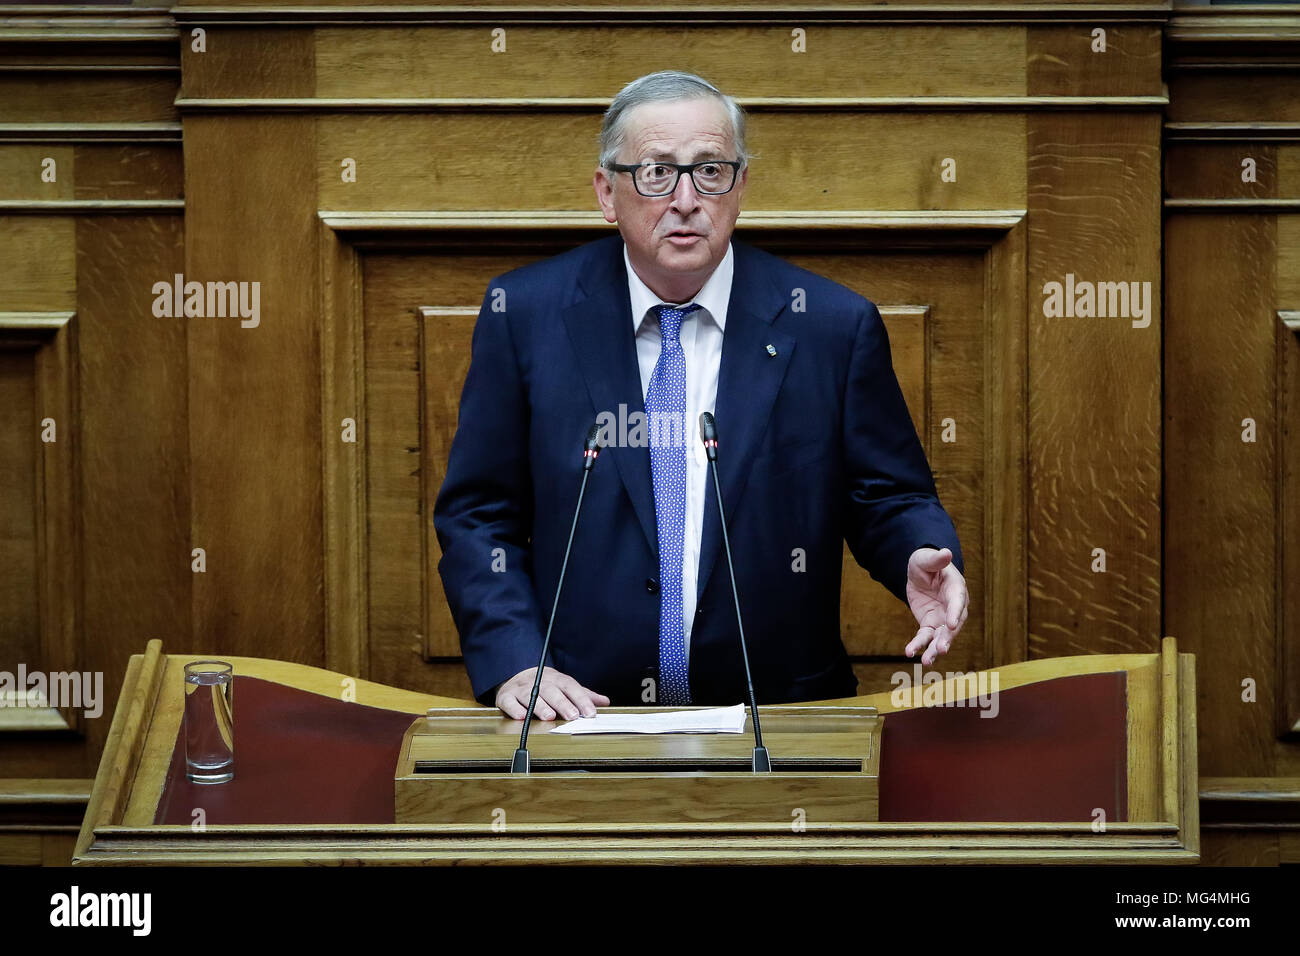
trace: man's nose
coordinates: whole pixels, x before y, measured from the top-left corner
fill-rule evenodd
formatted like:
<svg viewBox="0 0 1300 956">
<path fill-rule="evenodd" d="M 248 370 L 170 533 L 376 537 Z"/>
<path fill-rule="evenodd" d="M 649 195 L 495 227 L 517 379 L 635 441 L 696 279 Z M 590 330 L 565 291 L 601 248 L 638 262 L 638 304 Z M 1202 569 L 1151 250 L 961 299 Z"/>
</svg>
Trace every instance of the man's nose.
<svg viewBox="0 0 1300 956">
<path fill-rule="evenodd" d="M 692 178 L 690 174 L 683 172 L 679 178 L 677 185 L 674 191 L 671 206 L 680 212 L 691 212 L 700 205 L 699 194 L 696 189 Z"/>
</svg>

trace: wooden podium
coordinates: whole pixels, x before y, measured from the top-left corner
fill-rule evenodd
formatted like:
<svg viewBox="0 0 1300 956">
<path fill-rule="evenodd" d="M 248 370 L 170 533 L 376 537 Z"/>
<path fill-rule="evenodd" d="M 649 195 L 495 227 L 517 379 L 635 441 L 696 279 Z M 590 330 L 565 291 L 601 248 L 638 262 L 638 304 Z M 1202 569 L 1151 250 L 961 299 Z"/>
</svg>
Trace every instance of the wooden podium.
<svg viewBox="0 0 1300 956">
<path fill-rule="evenodd" d="M 1167 638 L 1157 653 L 1088 656 L 1020 662 L 978 673 L 999 686 L 999 718 L 885 692 L 841 701 L 762 708 L 764 736 L 778 768 L 766 779 L 716 766 L 743 758 L 753 744 L 748 736 L 562 740 L 536 724 L 529 739 L 539 771 L 523 781 L 499 772 L 516 744 L 520 723 L 464 701 L 419 694 L 296 663 L 225 656 L 235 667 L 235 780 L 207 788 L 186 782 L 180 736 L 184 664 L 211 654 L 166 655 L 157 641 L 131 660 L 75 852 L 74 864 L 177 865 L 559 863 L 1195 863 L 1199 858 L 1194 660 Z M 579 773 L 574 760 L 603 762 L 604 773 Z M 951 678 L 938 687 L 953 701 L 964 692 Z M 440 774 L 419 773 L 421 761 L 444 761 Z M 850 759 L 855 768 L 820 765 Z M 465 773 L 469 760 L 488 761 Z M 653 769 L 664 758 L 674 769 Z"/>
<path fill-rule="evenodd" d="M 477 708 L 434 708 L 410 726 L 402 742 L 395 782 L 396 823 L 469 825 L 491 821 L 585 825 L 630 824 L 665 829 L 684 822 L 726 822 L 740 829 L 762 824 L 789 824 L 793 814 L 833 823 L 874 823 L 878 818 L 878 775 L 883 720 L 871 706 L 760 706 L 764 740 L 772 756 L 772 773 L 752 772 L 752 717 L 743 734 L 549 734 L 555 722 L 538 722 L 528 739 L 532 770 L 524 776 L 509 773 L 520 726 Z M 606 708 L 605 713 L 683 710 L 691 708 Z"/>
</svg>

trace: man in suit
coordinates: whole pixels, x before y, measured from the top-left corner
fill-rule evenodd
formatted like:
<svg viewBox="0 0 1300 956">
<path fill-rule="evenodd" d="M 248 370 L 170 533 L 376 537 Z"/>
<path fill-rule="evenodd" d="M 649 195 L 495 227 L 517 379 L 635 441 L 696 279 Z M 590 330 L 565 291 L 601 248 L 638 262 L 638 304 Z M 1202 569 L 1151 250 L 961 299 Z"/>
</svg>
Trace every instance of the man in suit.
<svg viewBox="0 0 1300 956">
<path fill-rule="evenodd" d="M 601 423 L 604 448 L 590 475 L 543 675 L 537 717 L 570 719 L 610 704 L 731 704 L 747 699 L 736 619 L 716 500 L 696 422 L 702 410 L 717 415 L 719 473 L 757 699 L 775 703 L 851 696 L 858 686 L 838 630 L 843 541 L 861 566 L 913 609 L 919 628 L 903 650 L 929 664 L 948 649 L 966 619 L 968 598 L 958 537 L 936 494 L 930 471 L 892 368 L 886 331 L 875 304 L 844 287 L 732 238 L 748 176 L 744 115 L 734 101 L 697 76 L 670 70 L 640 78 L 621 90 L 605 115 L 594 188 L 605 217 L 620 233 L 494 278 L 478 316 L 457 429 L 433 519 L 443 554 L 439 567 L 476 698 L 518 719 L 524 716 L 569 533 L 583 465 L 583 438 L 593 423 Z"/>
</svg>

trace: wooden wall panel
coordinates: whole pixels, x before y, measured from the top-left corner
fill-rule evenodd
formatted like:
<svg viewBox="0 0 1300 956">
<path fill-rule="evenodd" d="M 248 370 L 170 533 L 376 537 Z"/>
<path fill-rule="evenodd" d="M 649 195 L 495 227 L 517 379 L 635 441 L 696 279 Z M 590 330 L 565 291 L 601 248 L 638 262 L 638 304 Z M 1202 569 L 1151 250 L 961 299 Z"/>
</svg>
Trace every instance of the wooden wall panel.
<svg viewBox="0 0 1300 956">
<path fill-rule="evenodd" d="M 189 412 L 192 512 L 191 547 L 206 549 L 206 572 L 194 576 L 194 642 L 209 652 L 274 657 L 321 666 L 324 662 L 321 424 L 318 264 L 313 190 L 288 187 L 312 182 L 314 120 L 309 117 L 238 117 L 186 119 L 186 276 L 193 280 L 259 283 L 261 316 L 255 328 L 238 318 L 207 317 L 188 321 Z"/>
<path fill-rule="evenodd" d="M 1103 652 L 1122 653 L 1151 652 L 1160 634 L 1161 351 L 1160 290 L 1160 121 L 1158 115 L 1041 114 L 1030 119 L 1029 257 L 1027 289 L 1029 314 L 1030 594 L 1030 650 L 1032 658 Z M 1065 284 L 1069 275 L 1081 281 L 1150 283 L 1149 326 L 1138 328 L 1130 318 L 1047 317 L 1044 313 L 1048 282 Z M 1094 570 L 1095 548 L 1105 551 L 1105 573 Z"/>
<path fill-rule="evenodd" d="M 975 607 L 947 668 L 970 668 L 1032 656 L 1152 650 L 1163 633 L 1200 656 L 1201 772 L 1272 780 L 1300 773 L 1300 746 L 1278 735 L 1297 609 L 1286 589 L 1293 360 L 1277 313 L 1300 308 L 1300 54 L 1295 16 L 1142 3 L 869 5 L 845 2 L 736 11 L 698 4 L 685 14 L 598 0 L 579 8 L 489 0 L 467 10 L 364 9 L 347 0 L 291 10 L 263 0 L 191 1 L 170 10 L 114 8 L 77 23 L 51 16 L 39 46 L 23 34 L 30 12 L 0 25 L 0 309 L 73 313 L 80 498 L 58 518 L 81 528 L 77 663 L 103 672 L 112 699 L 128 655 L 159 635 L 170 651 L 240 653 L 330 666 L 386 683 L 463 698 L 469 691 L 438 585 L 428 517 L 453 420 L 468 325 L 490 276 L 601 234 L 591 189 L 601 109 L 625 81 L 666 64 L 702 72 L 748 106 L 754 163 L 743 234 L 886 305 L 900 378 L 966 550 Z M 908 612 L 850 568 L 844 630 L 866 688 L 886 688 Z M 262 322 L 153 316 L 150 287 L 180 271 L 187 279 L 260 282 Z M 1044 283 L 1077 280 L 1152 282 L 1152 323 L 1043 316 Z M 108 718 L 53 746 L 0 737 L 4 773 L 39 778 L 92 774 Z M 1300 846 L 1281 822 L 1276 840 L 1216 827 L 1206 842 L 1206 861 L 1286 862 Z M 46 372 L 5 352 L 0 389 L 34 395 Z M 12 442 L 38 408 L 14 402 L 0 412 L 0 441 Z M 0 858 L 47 859 L 46 843 L 4 835 Z M 30 655 L 30 627 L 0 650 Z M 1252 415 L 1260 442 L 1240 442 L 1240 419 Z M 58 182 L 39 181 L 44 156 L 58 160 Z M 1240 181 L 1241 156 L 1257 160 L 1257 182 Z M 493 27 L 506 28 L 507 53 L 490 53 Z M 1241 701 L 1242 677 L 1256 677 L 1257 702 Z M 194 546 L 206 548 L 207 572 L 189 570 Z M 956 443 L 938 440 L 945 417 L 957 421 Z M 790 51 L 794 28 L 806 29 L 807 54 Z M 359 423 L 355 446 L 339 436 L 347 417 Z M 1092 548 L 1106 549 L 1107 573 L 1092 571 Z M 356 183 L 339 176 L 345 156 L 358 161 Z M 193 26 L 207 30 L 204 53 L 189 44 Z M 461 216 L 469 243 L 437 215 Z M 0 571 L 23 572 L 21 557 L 0 558 Z M 957 182 L 941 180 L 944 159 L 957 161 Z M 1093 29 L 1106 29 L 1107 52 L 1093 51 Z M 824 217 L 782 233 L 789 218 Z"/>
<path fill-rule="evenodd" d="M 86 122 L 88 117 L 112 116 L 122 122 L 163 122 L 175 120 L 175 77 L 164 72 L 151 72 L 105 74 L 93 83 L 86 83 L 84 78 L 73 71 L 41 76 L 39 84 L 20 73 L 0 73 L 0 123 L 46 124 Z"/>
<path fill-rule="evenodd" d="M 37 547 L 37 432 L 40 419 L 36 409 L 35 348 L 6 347 L 0 342 L 0 406 L 6 413 L 0 424 L 0 487 L 6 490 L 0 498 L 0 566 L 5 570 L 0 579 L 0 660 L 10 663 L 40 660 L 39 607 L 37 597 L 38 568 Z"/>
<path fill-rule="evenodd" d="M 140 652 L 140 639 L 159 637 L 168 645 L 191 646 L 190 485 L 187 369 L 187 320 L 154 316 L 152 286 L 183 270 L 185 221 L 177 215 L 107 215 L 82 218 L 77 229 L 80 414 L 78 424 L 82 462 L 81 512 L 84 561 L 85 668 L 103 674 L 105 693 L 114 697 L 125 676 L 128 656 Z M 92 756 L 97 754 L 106 738 L 112 713 L 107 702 L 104 715 L 86 729 Z"/>
<path fill-rule="evenodd" d="M 1034 25 L 1028 28 L 1027 92 L 1033 95 L 1068 96 L 1112 96 L 1159 95 L 1162 83 L 1161 60 L 1163 32 L 1158 24 L 1127 23 L 1113 24 L 1099 20 L 1065 26 Z M 1104 30 L 1104 37 L 1094 36 L 1096 30 Z M 1099 47 L 1104 38 L 1104 53 Z"/>
<path fill-rule="evenodd" d="M 329 99 L 422 98 L 457 100 L 521 96 L 607 99 L 632 78 L 664 68 L 664 49 L 672 49 L 674 68 L 699 73 L 723 89 L 745 87 L 748 97 L 762 97 L 1023 96 L 1026 91 L 1025 27 L 1016 25 L 984 26 L 938 33 L 930 26 L 800 22 L 757 24 L 739 22 L 626 24 L 519 23 L 502 26 L 495 21 L 471 26 L 412 26 L 374 29 L 322 28 L 315 33 L 316 96 Z M 504 29 L 504 51 L 493 31 Z M 796 42 L 807 52 L 794 52 Z"/>
<path fill-rule="evenodd" d="M 1297 17 L 1258 11 L 1249 20 L 1209 10 L 1183 13 L 1170 21 L 1168 74 L 1171 102 L 1167 117 L 1165 264 L 1166 279 L 1165 416 L 1165 629 L 1199 657 L 1198 694 L 1206 863 L 1270 866 L 1288 862 L 1296 833 L 1295 786 L 1300 750 L 1293 729 L 1295 661 L 1300 655 L 1293 622 L 1300 619 L 1300 596 L 1292 582 L 1295 553 L 1291 503 L 1297 422 L 1292 370 L 1300 345 L 1284 322 L 1286 310 L 1300 309 L 1300 183 L 1297 164 L 1295 93 L 1299 90 Z M 1243 157 L 1255 160 L 1255 182 L 1243 181 Z M 1252 818 L 1244 823 L 1230 814 L 1249 806 Z"/>
<path fill-rule="evenodd" d="M 533 110 L 430 114 L 340 114 L 321 117 L 317 172 L 321 208 L 329 210 L 482 210 L 597 209 L 591 182 L 598 156 L 599 113 L 544 113 Z M 757 154 L 744 204 L 748 210 L 902 210 L 925 209 L 999 210 L 1024 208 L 1024 115 L 1017 114 L 836 113 L 811 111 L 797 113 L 769 112 L 751 120 L 750 149 Z M 958 181 L 945 184 L 940 177 L 942 160 L 955 158 Z M 346 157 L 357 161 L 357 182 L 343 182 L 340 165 Z M 484 143 L 513 143 L 526 148 L 483 150 Z"/>
<path fill-rule="evenodd" d="M 179 96 L 183 100 L 217 97 L 223 100 L 247 97 L 296 97 L 312 95 L 315 84 L 314 59 L 314 30 L 308 27 L 268 29 L 264 26 L 252 27 L 205 24 L 206 42 L 204 51 L 195 51 L 188 30 L 181 45 L 181 69 L 183 80 Z"/>
<path fill-rule="evenodd" d="M 76 304 L 75 244 L 75 218 L 62 215 L 31 216 L 0 216 L 0 233 L 9 254 L 0 256 L 0 288 L 3 292 L 3 311 L 74 311 Z"/>
<path fill-rule="evenodd" d="M 1273 712 L 1267 705 L 1242 702 L 1243 680 L 1254 681 L 1261 700 L 1273 700 L 1273 642 L 1246 638 L 1246 634 L 1268 630 L 1274 601 L 1274 467 L 1271 437 L 1275 430 L 1272 383 L 1274 354 L 1272 297 L 1275 234 L 1267 218 L 1202 214 L 1169 219 L 1166 229 L 1167 312 L 1165 388 L 1167 461 L 1164 504 L 1166 597 L 1165 627 L 1185 648 L 1197 655 L 1201 774 L 1215 776 L 1260 776 L 1271 772 Z M 1262 439 L 1250 444 L 1243 441 L 1243 420 L 1254 419 Z M 1206 248 L 1222 250 L 1213 263 L 1202 261 Z"/>
<path fill-rule="evenodd" d="M 489 279 L 533 258 L 483 249 L 477 254 L 375 252 L 364 257 L 364 377 L 367 414 L 365 454 L 369 576 L 367 592 L 369 616 L 367 679 L 472 700 L 467 676 L 459 659 L 459 642 L 443 599 L 436 568 L 439 555 L 431 527 L 431 510 L 443 472 L 469 353 L 453 354 L 451 344 L 465 346 Z M 420 307 L 434 307 L 434 316 L 421 316 Z M 542 254 L 556 254 L 564 247 L 554 246 Z"/>
</svg>

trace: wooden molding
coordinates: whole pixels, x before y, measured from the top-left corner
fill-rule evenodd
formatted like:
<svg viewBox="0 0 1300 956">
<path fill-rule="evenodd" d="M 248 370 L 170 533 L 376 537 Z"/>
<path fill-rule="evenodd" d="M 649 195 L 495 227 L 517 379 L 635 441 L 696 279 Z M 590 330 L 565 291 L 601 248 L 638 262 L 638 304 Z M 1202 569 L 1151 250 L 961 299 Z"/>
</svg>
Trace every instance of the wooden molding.
<svg viewBox="0 0 1300 956">
<path fill-rule="evenodd" d="M 180 123 L 143 123 L 56 123 L 34 124 L 0 124 L 0 143 L 30 142 L 41 143 L 182 143 L 182 127 Z"/>
<path fill-rule="evenodd" d="M 1225 826 L 1256 829 L 1300 828 L 1300 777 L 1259 777 L 1231 778 L 1207 777 L 1200 780 L 1199 791 L 1203 827 L 1211 828 Z"/>
<path fill-rule="evenodd" d="M 1169 211 L 1192 212 L 1253 212 L 1266 213 L 1291 212 L 1300 211 L 1300 198 L 1179 198 L 1163 200 L 1163 207 Z"/>
<path fill-rule="evenodd" d="M 57 215 L 80 214 L 109 214 L 132 213 L 146 214 L 169 213 L 184 213 L 185 204 L 184 199 L 116 199 L 112 200 L 0 200 L 0 215 L 33 214 Z"/>
<path fill-rule="evenodd" d="M 74 312 L 0 312 L 1 347 L 25 347 L 32 350 L 37 421 L 31 423 L 36 450 L 36 577 L 40 657 L 28 667 L 48 673 L 79 671 L 82 656 L 81 611 L 81 506 L 78 433 L 79 423 L 77 372 L 79 363 Z M 79 709 L 65 706 L 0 707 L 0 731 L 28 732 L 77 730 L 82 725 Z M 37 438 L 41 419 L 54 418 L 58 441 L 48 445 Z"/>
<path fill-rule="evenodd" d="M 7 6 L 0 10 L 0 45 L 37 43 L 42 45 L 99 43 L 114 44 L 149 42 L 173 46 L 179 38 L 178 29 L 166 6 L 150 7 L 136 7 L 123 3 L 115 6 L 77 5 L 55 5 Z"/>
<path fill-rule="evenodd" d="M 1300 500 L 1300 311 L 1279 311 L 1276 328 L 1275 415 L 1274 457 L 1275 463 L 1275 597 L 1275 646 L 1276 728 L 1279 739 L 1300 740 L 1300 590 L 1295 580 L 1300 571 L 1300 511 L 1295 503 Z"/>
<path fill-rule="evenodd" d="M 882 111 L 889 110 L 957 112 L 964 111 L 1005 111 L 1020 112 L 1043 109 L 1117 110 L 1162 109 L 1169 105 L 1168 95 L 1100 96 L 893 96 L 871 97 L 737 97 L 738 101 L 747 112 L 798 111 Z M 496 110 L 558 111 L 602 113 L 610 104 L 609 98 L 587 97 L 393 98 L 253 97 L 222 98 L 178 97 L 174 102 L 179 111 L 231 112 L 235 111 L 276 112 L 316 111 L 417 112 Z"/>
<path fill-rule="evenodd" d="M 1197 7 L 1177 6 L 1168 21 L 1165 33 L 1167 40 L 1174 44 L 1191 42 L 1229 44 L 1246 42 L 1276 44 L 1300 41 L 1300 17 L 1292 4 L 1279 3 L 1242 6 L 1235 9 L 1218 6 Z"/>
<path fill-rule="evenodd" d="M 454 231 L 478 233 L 578 231 L 596 237 L 617 230 L 595 210 L 523 211 L 470 210 L 417 212 L 399 211 L 321 211 L 317 215 L 329 228 L 356 241 L 393 235 Z M 868 211 L 759 211 L 742 212 L 735 225 L 738 231 L 776 231 L 873 234 L 908 232 L 927 232 L 941 234 L 964 232 L 979 236 L 978 247 L 988 248 L 1025 218 L 1025 210 L 934 211 L 924 210 L 888 212 Z M 951 245 L 951 237 L 936 238 L 935 244 Z"/>
<path fill-rule="evenodd" d="M 1176 142 L 1225 142 L 1260 143 L 1300 141 L 1300 123 L 1202 122 L 1172 122 L 1164 124 L 1165 141 Z"/>
<path fill-rule="evenodd" d="M 338 3 L 318 2 L 312 5 L 268 2 L 263 5 L 180 4 L 170 9 L 176 24 L 202 23 L 239 24 L 468 23 L 489 21 L 494 24 L 583 21 L 600 23 L 715 22 L 733 23 L 851 21 L 904 24 L 919 23 L 1026 23 L 1081 24 L 1145 22 L 1165 23 L 1173 12 L 1170 0 L 1156 0 L 1150 3 L 1068 3 L 1046 4 L 1013 2 L 960 4 L 922 3 L 880 5 L 869 3 L 751 3 L 740 6 L 717 2 L 713 4 L 630 4 L 614 0 L 595 0 L 574 4 L 541 4 L 529 6 L 431 5 L 426 2 L 390 3 L 380 6 L 343 1 Z"/>
<path fill-rule="evenodd" d="M 63 832 L 74 833 L 79 830 L 91 792 L 93 779 L 46 779 L 0 778 L 0 832 Z"/>
</svg>

